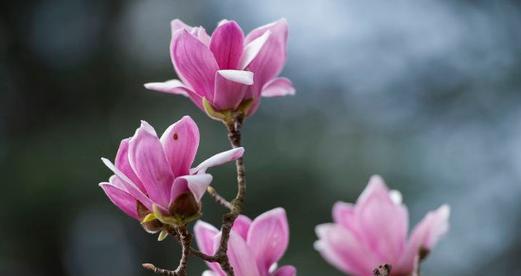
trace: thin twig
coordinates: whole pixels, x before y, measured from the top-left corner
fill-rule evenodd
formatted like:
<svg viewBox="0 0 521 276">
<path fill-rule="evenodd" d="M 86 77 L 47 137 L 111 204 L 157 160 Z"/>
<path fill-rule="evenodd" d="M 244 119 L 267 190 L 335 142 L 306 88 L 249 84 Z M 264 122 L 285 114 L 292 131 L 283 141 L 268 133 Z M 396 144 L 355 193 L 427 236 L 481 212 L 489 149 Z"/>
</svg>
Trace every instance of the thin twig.
<svg viewBox="0 0 521 276">
<path fill-rule="evenodd" d="M 231 210 L 233 209 L 233 205 L 223 197 L 219 194 L 217 192 L 213 187 L 209 186 L 207 189 L 207 191 L 214 200 L 219 204 L 223 206 L 229 210 Z"/>
<path fill-rule="evenodd" d="M 175 229 L 171 228 L 167 229 L 168 233 L 176 238 L 180 243 L 182 247 L 182 253 L 180 261 L 178 266 L 175 271 L 159 268 L 154 265 L 150 263 L 146 263 L 142 264 L 144 268 L 153 272 L 160 275 L 169 276 L 187 276 L 187 271 L 188 257 L 191 253 L 191 247 L 192 237 L 187 228 L 185 224 Z"/>
<path fill-rule="evenodd" d="M 182 248 L 182 253 L 179 265 L 177 269 L 174 271 L 178 274 L 175 275 L 180 275 L 184 276 L 188 273 L 186 272 L 188 261 L 188 256 L 190 255 L 192 238 L 185 224 L 181 226 L 176 229 L 181 242 Z"/>
<path fill-rule="evenodd" d="M 143 268 L 144 268 L 153 272 L 156 274 L 160 275 L 169 276 L 178 276 L 175 271 L 168 270 L 159 268 L 154 265 L 150 263 L 144 263 L 142 264 Z"/>
<path fill-rule="evenodd" d="M 200 258 L 208 262 L 219 262 L 219 260 L 213 256 L 212 255 L 208 255 L 192 247 L 191 249 L 190 247 L 190 253 L 195 256 Z"/>
<path fill-rule="evenodd" d="M 232 276 L 234 275 L 233 268 L 230 263 L 227 254 L 229 237 L 233 224 L 235 220 L 241 212 L 243 208 L 246 187 L 245 180 L 245 168 L 243 159 L 242 157 L 236 160 L 236 165 L 238 189 L 234 200 L 227 206 L 230 211 L 223 215 L 223 220 L 221 228 L 221 239 L 216 253 L 212 256 L 203 255 L 199 257 L 211 262 L 218 262 L 223 270 L 227 275 Z M 228 131 L 228 138 L 233 148 L 241 147 L 241 135 L 240 131 L 243 119 L 242 115 L 236 117 L 234 121 L 226 124 Z M 200 252 L 196 253 L 192 250 L 193 255 L 199 254 Z"/>
</svg>

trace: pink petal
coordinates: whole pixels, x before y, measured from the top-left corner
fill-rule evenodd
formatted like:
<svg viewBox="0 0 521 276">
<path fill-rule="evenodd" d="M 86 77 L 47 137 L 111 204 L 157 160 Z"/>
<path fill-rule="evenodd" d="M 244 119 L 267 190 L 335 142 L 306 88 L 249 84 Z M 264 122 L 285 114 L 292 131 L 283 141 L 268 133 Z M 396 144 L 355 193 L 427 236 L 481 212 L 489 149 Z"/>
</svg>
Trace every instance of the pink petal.
<svg viewBox="0 0 521 276">
<path fill-rule="evenodd" d="M 188 84 L 194 89 L 195 93 L 202 97 L 206 97 L 211 101 L 213 96 L 214 82 L 214 74 L 219 68 L 212 53 L 207 46 L 187 31 L 185 30 L 179 30 L 173 36 L 171 46 L 171 59 L 178 74 L 183 81 Z"/>
<path fill-rule="evenodd" d="M 219 233 L 219 230 L 210 224 L 200 220 L 195 223 L 194 229 L 194 233 L 198 247 L 203 253 L 208 254 L 214 254 L 214 241 Z"/>
<path fill-rule="evenodd" d="M 222 152 L 211 157 L 204 161 L 195 168 L 191 170 L 191 174 L 201 173 L 205 173 L 208 168 L 224 164 L 225 163 L 235 160 L 242 157 L 244 153 L 244 149 L 243 147 L 239 147 L 223 152 Z"/>
<path fill-rule="evenodd" d="M 218 26 L 213 33 L 210 42 L 209 48 L 213 53 L 220 69 L 236 69 L 243 50 L 244 33 L 238 24 L 234 21 L 226 21 L 218 25 Z"/>
<path fill-rule="evenodd" d="M 171 30 L 172 37 L 176 31 L 180 30 L 187 30 L 189 31 L 193 28 L 182 21 L 183 20 L 178 19 L 175 19 L 170 22 Z"/>
<path fill-rule="evenodd" d="M 214 246 L 215 241 L 220 238 L 219 234 L 219 230 L 213 226 L 203 221 L 198 220 L 194 227 L 194 233 L 198 247 L 202 252 L 209 255 L 213 255 L 215 253 Z M 220 275 L 225 276 L 225 274 L 217 263 L 206 262 L 209 268 L 213 270 L 217 274 L 215 275 Z"/>
<path fill-rule="evenodd" d="M 195 199 L 199 202 L 206 191 L 207 188 L 210 184 L 212 180 L 212 176 L 208 174 L 199 174 L 195 175 L 188 175 L 175 178 L 174 186 L 184 187 L 186 185 L 189 191 L 194 195 Z M 171 202 L 173 202 L 181 192 L 178 192 L 178 189 L 173 188 L 171 196 Z"/>
<path fill-rule="evenodd" d="M 295 88 L 294 88 L 292 83 L 289 79 L 281 77 L 277 78 L 275 78 L 270 81 L 263 86 L 261 94 L 264 97 L 273 97 L 290 95 L 294 95 L 295 93 Z"/>
<path fill-rule="evenodd" d="M 240 59 L 238 68 L 241 69 L 245 69 L 257 56 L 266 43 L 268 39 L 271 35 L 271 31 L 267 30 L 260 36 L 251 41 L 244 47 L 244 51 Z"/>
<path fill-rule="evenodd" d="M 348 274 L 365 276 L 366 275 L 372 275 L 371 272 L 377 263 L 379 262 L 372 253 L 361 240 L 357 238 L 353 232 L 339 225 L 333 224 L 323 224 L 317 226 L 315 230 L 319 240 L 315 242 L 314 246 L 317 251 L 319 251 L 325 260 L 338 269 Z"/>
<path fill-rule="evenodd" d="M 118 177 L 111 177 L 110 180 L 111 184 L 122 189 L 124 187 L 126 191 L 143 204 L 147 209 L 152 210 L 152 201 L 139 189 L 137 185 L 118 169 L 116 167 L 112 162 L 105 158 L 101 158 L 102 162 Z"/>
<path fill-rule="evenodd" d="M 192 27 L 186 24 L 182 21 L 178 19 L 175 19 L 171 21 L 171 28 L 172 38 L 178 30 L 185 30 L 189 32 L 206 45 L 208 45 L 210 40 L 210 38 L 203 27 Z"/>
<path fill-rule="evenodd" d="M 271 24 L 253 30 L 246 38 L 246 43 L 252 42 L 255 38 L 260 37 L 269 31 L 271 34 L 258 53 L 253 59 L 245 68 L 246 69 L 254 73 L 254 83 L 251 98 L 255 98 L 259 96 L 262 88 L 265 84 L 280 73 L 286 61 L 286 49 L 288 28 L 287 27 L 287 22 L 284 18 Z M 247 97 L 251 95 L 246 95 Z"/>
<path fill-rule="evenodd" d="M 353 204 L 342 202 L 336 202 L 333 207 L 333 218 L 334 222 L 352 230 L 357 227 L 355 227 L 356 222 L 355 217 L 355 212 L 354 208 L 355 208 Z"/>
<path fill-rule="evenodd" d="M 173 184 L 171 188 L 170 197 L 170 202 L 169 206 L 171 206 L 178 196 L 189 191 L 188 186 L 188 181 L 186 181 L 186 179 L 179 177 L 175 179 Z"/>
<path fill-rule="evenodd" d="M 146 192 L 145 188 L 141 181 L 136 175 L 132 169 L 129 162 L 128 155 L 128 143 L 130 139 L 128 138 L 122 140 L 118 149 L 118 151 L 115 158 L 115 166 L 133 182 L 142 192 Z"/>
<path fill-rule="evenodd" d="M 189 91 L 188 93 L 189 88 L 185 86 L 182 82 L 176 79 L 172 79 L 164 82 L 157 82 L 145 83 L 144 86 L 146 89 L 153 90 L 166 93 L 175 94 L 186 96 L 188 97 L 189 95 Z"/>
<path fill-rule="evenodd" d="M 405 254 L 402 259 L 402 264 L 406 267 L 412 270 L 412 266 L 414 265 L 414 258 L 418 256 L 421 249 L 431 250 L 442 236 L 448 231 L 449 227 L 450 207 L 447 205 L 442 205 L 437 209 L 428 213 L 422 220 L 421 222 L 416 225 L 409 240 Z"/>
<path fill-rule="evenodd" d="M 289 265 L 285 265 L 276 270 L 273 276 L 296 276 L 297 274 L 296 268 L 293 266 Z"/>
<path fill-rule="evenodd" d="M 194 160 L 199 144 L 199 140 L 200 136 L 198 127 L 191 117 L 185 115 L 184 117 L 167 128 L 167 129 L 163 134 L 160 139 L 162 145 L 167 159 L 170 165 L 172 171 L 175 176 L 189 175 L 189 170 Z"/>
<path fill-rule="evenodd" d="M 157 137 L 157 134 L 154 128 L 147 122 L 143 120 L 141 120 L 141 123 L 140 128 L 145 131 L 152 135 Z"/>
<path fill-rule="evenodd" d="M 230 234 L 230 238 L 228 244 L 228 250 L 227 254 L 231 264 L 234 270 L 235 275 L 248 276 L 259 276 L 261 275 L 257 269 L 254 254 L 250 248 L 242 238 L 236 233 L 233 230 Z M 214 241 L 214 249 L 218 248 L 220 240 L 221 234 L 219 233 Z"/>
<path fill-rule="evenodd" d="M 243 100 L 245 95 L 249 88 L 253 83 L 253 73 L 248 71 L 234 70 L 220 70 L 216 72 L 215 79 L 216 79 L 214 93 L 214 99 L 213 104 L 216 109 L 221 110 L 228 110 L 230 109 L 235 110 Z"/>
<path fill-rule="evenodd" d="M 418 226 L 417 231 L 418 231 L 417 235 L 424 238 L 422 244 L 426 249 L 432 249 L 438 241 L 441 236 L 448 232 L 449 228 L 450 207 L 447 205 L 443 205 L 436 210 L 428 213 L 422 222 Z"/>
<path fill-rule="evenodd" d="M 183 95 L 184 96 L 189 97 L 189 99 L 201 109 L 203 109 L 202 102 L 202 97 L 194 92 L 191 88 L 187 86 L 180 81 L 175 79 L 163 82 L 157 82 L 147 83 L 143 85 L 147 89 L 161 92 L 171 94 Z"/>
<path fill-rule="evenodd" d="M 167 208 L 170 198 L 170 191 L 174 178 L 169 164 L 165 156 L 162 145 L 158 137 L 152 131 L 150 126 L 144 122 L 141 127 L 137 129 L 135 135 L 129 140 L 129 160 L 132 168 L 144 185 L 148 195 L 152 200 L 163 208 Z"/>
<path fill-rule="evenodd" d="M 381 201 L 387 203 L 392 204 L 391 196 L 390 198 L 389 194 L 389 190 L 385 184 L 383 179 L 377 175 L 373 175 L 370 179 L 368 184 L 357 200 L 356 205 L 358 206 L 366 204 L 369 198 L 376 198 Z"/>
<path fill-rule="evenodd" d="M 196 93 L 189 87 L 184 84 L 178 80 L 174 79 L 163 82 L 157 82 L 147 83 L 143 85 L 147 89 L 161 92 L 171 94 L 182 95 L 188 97 L 197 106 L 201 109 L 204 110 L 202 103 L 202 97 Z"/>
<path fill-rule="evenodd" d="M 271 265 L 277 262 L 283 255 L 288 245 L 289 239 L 289 232 L 286 214 L 283 208 L 277 208 L 264 213 L 259 216 L 252 222 L 248 233 L 247 242 L 253 253 L 257 261 L 260 271 L 268 271 Z"/>
<path fill-rule="evenodd" d="M 99 184 L 99 185 L 104 191 L 109 198 L 111 202 L 123 211 L 123 212 L 137 220 L 139 220 L 139 216 L 137 212 L 137 200 L 128 193 L 120 188 L 106 182 L 104 182 Z"/>
<path fill-rule="evenodd" d="M 234 222 L 232 229 L 234 231 L 238 234 L 245 240 L 247 240 L 248 233 L 252 220 L 247 217 L 243 215 L 239 215 Z"/>
<path fill-rule="evenodd" d="M 396 203 L 391 199 L 389 191 L 383 182 L 380 177 L 373 177 L 365 191 L 361 195 L 355 209 L 356 225 L 359 231 L 363 234 L 365 242 L 374 253 L 378 255 L 380 263 L 387 263 L 396 264 L 404 251 L 406 242 L 408 225 L 408 213 L 406 207 Z"/>
</svg>

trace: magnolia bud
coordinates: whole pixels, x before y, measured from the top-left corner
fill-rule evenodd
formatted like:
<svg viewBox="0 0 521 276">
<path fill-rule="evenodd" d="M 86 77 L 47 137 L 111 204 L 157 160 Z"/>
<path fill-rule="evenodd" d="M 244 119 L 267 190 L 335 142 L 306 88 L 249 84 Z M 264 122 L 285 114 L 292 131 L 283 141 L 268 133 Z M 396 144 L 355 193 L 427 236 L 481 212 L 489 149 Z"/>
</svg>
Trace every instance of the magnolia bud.
<svg viewBox="0 0 521 276">
<path fill-rule="evenodd" d="M 191 192 L 185 192 L 177 197 L 171 205 L 169 211 L 172 216 L 177 218 L 182 221 L 190 220 L 191 218 L 198 217 L 200 213 L 201 207 L 200 203 L 197 202 L 195 198 Z"/>
</svg>

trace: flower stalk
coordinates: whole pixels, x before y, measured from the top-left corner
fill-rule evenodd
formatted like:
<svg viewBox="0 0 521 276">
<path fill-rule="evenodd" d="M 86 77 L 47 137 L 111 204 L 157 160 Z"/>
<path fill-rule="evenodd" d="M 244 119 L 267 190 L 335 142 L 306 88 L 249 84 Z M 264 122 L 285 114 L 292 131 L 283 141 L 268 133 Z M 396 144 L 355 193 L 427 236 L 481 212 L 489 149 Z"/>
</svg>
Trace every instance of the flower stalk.
<svg viewBox="0 0 521 276">
<path fill-rule="evenodd" d="M 223 224 L 221 227 L 221 232 L 222 234 L 218 250 L 214 256 L 220 259 L 219 263 L 220 263 L 222 269 L 229 275 L 234 275 L 233 269 L 230 264 L 227 255 L 229 237 L 235 219 L 239 216 L 242 211 L 245 198 L 246 187 L 245 176 L 245 168 L 243 158 L 241 157 L 236 160 L 237 184 L 237 195 L 231 203 L 232 207 L 229 212 L 223 215 Z M 233 121 L 225 124 L 228 130 L 228 137 L 231 145 L 234 148 L 240 147 L 241 143 L 241 133 L 240 131 L 244 117 L 240 115 L 235 117 Z"/>
</svg>

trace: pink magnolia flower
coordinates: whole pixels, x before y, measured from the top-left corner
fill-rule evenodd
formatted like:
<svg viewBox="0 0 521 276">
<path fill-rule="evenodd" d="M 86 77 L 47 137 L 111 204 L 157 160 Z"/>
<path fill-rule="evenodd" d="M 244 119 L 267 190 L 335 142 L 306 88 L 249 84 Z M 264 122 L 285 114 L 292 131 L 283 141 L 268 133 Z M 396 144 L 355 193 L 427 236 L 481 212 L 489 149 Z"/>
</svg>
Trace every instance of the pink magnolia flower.
<svg viewBox="0 0 521 276">
<path fill-rule="evenodd" d="M 100 186 L 112 202 L 129 216 L 141 221 L 149 214 L 155 210 L 165 217 L 174 216 L 182 219 L 199 213 L 200 200 L 212 180 L 212 176 L 205 171 L 209 168 L 237 159 L 243 155 L 244 148 L 237 148 L 217 154 L 190 170 L 199 144 L 199 131 L 197 125 L 188 115 L 169 127 L 159 139 L 154 128 L 143 120 L 133 137 L 122 140 L 115 158 L 115 164 L 104 158 L 102 160 L 108 168 L 115 172 L 108 182 L 101 182 Z M 146 229 L 155 232 L 161 229 Z"/>
<path fill-rule="evenodd" d="M 294 94 L 295 90 L 290 80 L 282 77 L 278 77 L 286 61 L 287 27 L 287 21 L 283 19 L 255 29 L 245 36 L 239 25 L 234 21 L 222 20 L 210 37 L 202 27 L 190 27 L 177 18 L 171 22 L 172 38 L 170 49 L 171 59 L 181 81 L 175 79 L 164 82 L 145 84 L 145 88 L 162 92 L 187 96 L 203 111 L 203 97 L 218 111 L 235 110 L 243 103 L 248 100 L 253 100 L 247 115 L 253 114 L 259 106 L 261 96 L 268 97 L 281 96 Z"/>
<path fill-rule="evenodd" d="M 227 254 L 236 276 L 296 276 L 296 270 L 293 266 L 287 265 L 277 268 L 277 263 L 283 255 L 288 245 L 289 239 L 289 233 L 287 219 L 284 209 L 280 208 L 276 208 L 260 215 L 252 221 L 248 217 L 241 215 L 234 222 L 230 236 Z M 207 223 L 199 220 L 194 227 L 194 231 L 198 246 L 203 253 L 208 254 L 214 254 L 219 245 L 221 235 L 218 229 Z M 226 275 L 222 270 L 219 264 L 215 263 L 207 263 L 211 270 L 204 273 L 203 276 L 222 276 Z"/>
<path fill-rule="evenodd" d="M 413 275 L 415 265 L 424 258 L 437 242 L 440 237 L 448 231 L 449 225 L 448 221 L 450 211 L 449 206 L 443 205 L 436 210 L 429 212 L 419 224 L 413 230 L 411 236 L 407 240 L 408 222 L 408 211 L 401 201 L 401 194 L 397 191 L 389 191 L 380 176 L 373 176 L 355 204 L 337 202 L 333 208 L 333 223 L 320 224 L 315 228 L 319 239 L 314 246 L 328 262 L 343 272 L 359 276 L 373 275 L 373 269 L 382 264 L 390 264 L 392 268 L 392 275 Z"/>
</svg>

